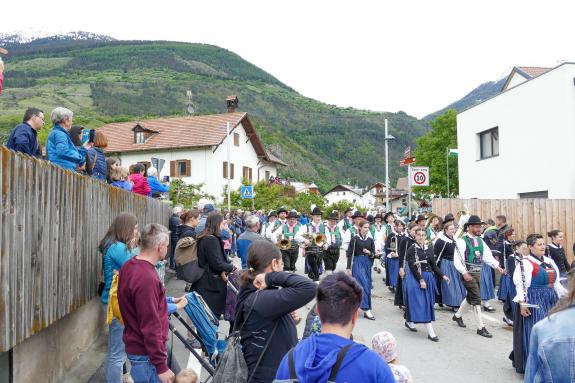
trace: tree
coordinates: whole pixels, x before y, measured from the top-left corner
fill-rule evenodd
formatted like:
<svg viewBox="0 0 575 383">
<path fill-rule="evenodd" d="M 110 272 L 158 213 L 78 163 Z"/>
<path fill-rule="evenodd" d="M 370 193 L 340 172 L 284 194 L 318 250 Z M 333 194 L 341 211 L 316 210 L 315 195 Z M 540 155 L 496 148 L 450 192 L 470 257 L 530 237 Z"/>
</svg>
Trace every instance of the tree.
<svg viewBox="0 0 575 383">
<path fill-rule="evenodd" d="M 201 190 L 204 185 L 203 183 L 198 185 L 190 184 L 186 184 L 183 180 L 175 178 L 170 183 L 169 195 L 174 205 L 179 204 L 183 204 L 186 208 L 190 208 L 196 204 L 199 200 L 203 198 L 214 199 L 214 197 L 209 195 Z"/>
<path fill-rule="evenodd" d="M 430 131 L 417 139 L 417 147 L 415 154 L 418 166 L 429 166 L 430 187 L 426 188 L 418 188 L 422 194 L 426 192 L 446 197 L 458 196 L 458 171 L 457 158 L 452 156 L 446 157 L 448 149 L 452 149 L 457 148 L 457 142 L 456 119 L 457 111 L 454 109 L 450 109 L 430 122 L 431 127 Z M 446 159 L 449 159 L 449 174 L 450 196 L 447 196 L 447 174 Z"/>
</svg>

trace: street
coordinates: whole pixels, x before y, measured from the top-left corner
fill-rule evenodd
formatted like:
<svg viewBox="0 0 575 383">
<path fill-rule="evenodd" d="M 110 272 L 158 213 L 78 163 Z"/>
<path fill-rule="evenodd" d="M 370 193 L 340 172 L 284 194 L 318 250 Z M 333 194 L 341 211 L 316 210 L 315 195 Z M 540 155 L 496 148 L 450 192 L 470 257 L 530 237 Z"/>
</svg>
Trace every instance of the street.
<svg viewBox="0 0 575 383">
<path fill-rule="evenodd" d="M 429 341 L 423 325 L 418 325 L 418 333 L 409 332 L 404 326 L 403 312 L 393 305 L 393 294 L 387 289 L 382 280 L 384 274 L 373 272 L 374 284 L 372 295 L 373 312 L 377 320 L 371 321 L 360 317 L 353 333 L 354 340 L 370 347 L 371 337 L 379 331 L 390 331 L 396 338 L 398 346 L 400 363 L 409 368 L 415 382 L 430 382 L 501 383 L 522 382 L 524 378 L 513 370 L 508 356 L 512 347 L 512 329 L 502 323 L 502 305 L 495 300 L 491 302 L 497 311 L 491 314 L 484 314 L 484 321 L 488 329 L 494 336 L 490 339 L 484 338 L 476 334 L 475 323 L 471 312 L 462 316 L 468 328 L 459 328 L 451 319 L 453 314 L 451 310 L 436 308 L 436 320 L 433 324 L 435 331 L 441 340 L 437 343 Z M 198 371 L 198 364 L 178 339 L 174 338 L 174 354 L 181 367 L 189 366 Z M 183 296 L 185 282 L 172 277 L 167 284 L 167 295 Z M 302 336 L 306 316 L 313 303 L 311 302 L 297 312 L 303 318 L 298 327 L 298 336 Z M 228 322 L 220 322 L 222 337 L 228 333 Z M 338 270 L 345 270 L 345 258 L 339 257 Z M 182 333 L 186 333 L 184 327 L 173 318 L 172 321 Z M 302 257 L 297 264 L 298 273 L 302 273 L 304 266 Z M 202 382 L 206 380 L 208 374 L 204 371 L 201 377 Z M 235 258 L 234 263 L 240 262 Z"/>
</svg>

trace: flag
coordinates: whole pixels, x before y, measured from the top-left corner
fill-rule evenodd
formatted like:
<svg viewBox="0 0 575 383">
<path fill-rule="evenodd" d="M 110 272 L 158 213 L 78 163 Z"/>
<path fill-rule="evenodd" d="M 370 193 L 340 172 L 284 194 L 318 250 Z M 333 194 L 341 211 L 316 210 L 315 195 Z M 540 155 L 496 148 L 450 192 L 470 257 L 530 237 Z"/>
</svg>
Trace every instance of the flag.
<svg viewBox="0 0 575 383">
<path fill-rule="evenodd" d="M 458 157 L 458 149 L 456 148 L 454 149 L 449 149 L 449 155 L 451 156 Z"/>
</svg>

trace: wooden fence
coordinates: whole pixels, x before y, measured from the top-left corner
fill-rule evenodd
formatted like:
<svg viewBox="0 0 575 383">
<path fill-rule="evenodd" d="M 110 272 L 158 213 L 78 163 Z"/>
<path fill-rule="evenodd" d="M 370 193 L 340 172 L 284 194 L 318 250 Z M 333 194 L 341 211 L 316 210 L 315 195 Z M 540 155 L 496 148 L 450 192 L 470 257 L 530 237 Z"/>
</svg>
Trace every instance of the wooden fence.
<svg viewBox="0 0 575 383">
<path fill-rule="evenodd" d="M 0 351 L 5 351 L 75 310 L 96 296 L 101 268 L 101 257 L 97 250 L 98 243 L 115 217 L 122 212 L 130 212 L 137 216 L 141 226 L 153 222 L 167 224 L 170 210 L 168 205 L 112 187 L 100 182 L 54 166 L 49 163 L 15 153 L 2 147 L 0 151 L 0 183 L 2 195 L 0 225 Z"/>
<path fill-rule="evenodd" d="M 565 233 L 565 249 L 570 262 L 574 261 L 573 244 L 575 240 L 575 225 L 573 220 L 575 215 L 575 200 L 564 199 L 560 200 L 540 199 L 506 199 L 501 200 L 473 199 L 433 199 L 433 213 L 443 216 L 448 213 L 456 213 L 467 208 L 470 214 L 479 215 L 481 219 L 485 220 L 489 218 L 494 219 L 498 215 L 506 215 L 507 223 L 515 229 L 517 237 L 525 239 L 529 233 L 541 233 L 547 239 L 547 232 L 557 228 Z"/>
</svg>

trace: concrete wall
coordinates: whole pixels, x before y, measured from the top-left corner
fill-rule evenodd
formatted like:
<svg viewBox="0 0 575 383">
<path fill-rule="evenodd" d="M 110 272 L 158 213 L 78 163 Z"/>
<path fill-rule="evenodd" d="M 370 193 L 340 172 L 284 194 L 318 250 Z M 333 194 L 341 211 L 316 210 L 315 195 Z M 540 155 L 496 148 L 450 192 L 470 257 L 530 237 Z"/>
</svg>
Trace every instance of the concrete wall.
<svg viewBox="0 0 575 383">
<path fill-rule="evenodd" d="M 457 130 L 459 154 L 459 186 L 460 198 L 507 199 L 519 198 L 519 193 L 547 191 L 549 199 L 575 198 L 575 151 L 573 146 L 575 142 L 575 64 L 568 63 L 558 67 L 532 80 L 524 82 L 485 102 L 458 114 L 457 119 Z M 479 152 L 479 133 L 496 127 L 499 127 L 499 156 L 481 160 Z"/>
<path fill-rule="evenodd" d="M 13 348 L 13 383 L 36 382 L 56 382 L 65 377 L 67 371 L 73 364 L 82 352 L 86 351 L 99 336 L 103 334 L 105 326 L 105 317 L 102 305 L 99 298 L 95 298 L 87 304 L 56 322 L 47 328 L 27 339 Z"/>
</svg>

